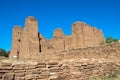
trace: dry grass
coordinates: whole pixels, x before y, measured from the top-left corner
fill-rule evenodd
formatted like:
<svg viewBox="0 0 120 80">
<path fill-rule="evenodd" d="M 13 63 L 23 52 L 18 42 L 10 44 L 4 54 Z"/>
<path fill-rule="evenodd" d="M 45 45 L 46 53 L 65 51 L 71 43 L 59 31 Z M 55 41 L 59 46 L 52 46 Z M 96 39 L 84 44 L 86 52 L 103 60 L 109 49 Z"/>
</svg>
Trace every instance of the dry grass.
<svg viewBox="0 0 120 80">
<path fill-rule="evenodd" d="M 100 77 L 101 78 L 95 77 L 93 77 L 89 80 L 120 80 L 120 70 L 116 70 L 118 71 L 111 71 L 109 75 Z"/>
</svg>

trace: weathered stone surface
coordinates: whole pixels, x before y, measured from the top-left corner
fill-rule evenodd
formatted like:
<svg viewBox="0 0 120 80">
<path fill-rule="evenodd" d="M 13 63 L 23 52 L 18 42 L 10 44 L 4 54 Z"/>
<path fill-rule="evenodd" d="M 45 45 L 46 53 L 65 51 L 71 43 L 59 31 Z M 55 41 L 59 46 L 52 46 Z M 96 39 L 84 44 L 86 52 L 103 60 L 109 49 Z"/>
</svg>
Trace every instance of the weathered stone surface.
<svg viewBox="0 0 120 80">
<path fill-rule="evenodd" d="M 11 66 L 13 64 L 9 63 L 2 62 L 1 65 L 1 66 L 5 67 L 6 66 Z"/>
<path fill-rule="evenodd" d="M 30 75 L 25 75 L 25 80 L 32 80 L 32 76 L 29 74 Z"/>
<path fill-rule="evenodd" d="M 40 71 L 32 71 L 32 74 L 40 74 L 42 72 Z"/>
<path fill-rule="evenodd" d="M 4 73 L 9 72 L 7 73 L 11 72 L 9 73 L 13 72 L 13 70 L 3 69 L 5 70 L 0 70 L 0 73 Z"/>
<path fill-rule="evenodd" d="M 31 69 L 33 69 L 37 67 L 34 65 L 28 65 L 25 67 L 26 70 Z"/>
<path fill-rule="evenodd" d="M 15 26 L 14 30 L 13 28 L 12 42 L 12 49 L 10 53 L 9 58 L 18 58 L 20 52 L 21 38 L 22 30 L 21 26 Z"/>
<path fill-rule="evenodd" d="M 25 72 L 24 68 L 23 70 L 14 70 L 15 73 L 18 73 Z"/>
<path fill-rule="evenodd" d="M 39 74 L 33 74 L 31 75 L 34 80 L 34 78 L 37 79 L 39 75 Z"/>
<path fill-rule="evenodd" d="M 4 74 L 5 73 L 0 73 L 0 79 L 2 79 L 2 78 Z"/>
<path fill-rule="evenodd" d="M 3 76 L 3 80 L 14 80 L 14 74 L 12 73 L 5 73 L 4 78 Z"/>
<path fill-rule="evenodd" d="M 100 31 L 95 28 L 90 27 L 90 26 L 85 23 L 81 22 L 77 22 L 73 24 L 72 31 L 72 35 L 73 45 L 74 49 L 88 47 L 92 47 L 102 44 L 106 43 L 105 42 L 102 32 L 103 31 Z M 97 35 L 99 35 L 99 39 L 98 36 Z"/>
<path fill-rule="evenodd" d="M 52 53 L 52 51 L 66 50 L 73 49 L 84 48 L 88 47 L 92 47 L 106 43 L 105 42 L 105 41 L 102 31 L 97 29 L 98 28 L 92 27 L 91 27 L 85 23 L 81 22 L 77 22 L 72 25 L 72 35 L 68 36 L 69 35 L 64 35 L 62 29 L 56 29 L 54 32 L 53 38 L 50 40 L 45 39 L 42 35 L 42 34 L 38 32 L 38 23 L 36 19 L 34 17 L 30 16 L 26 19 L 24 30 L 20 26 L 16 26 L 13 30 L 13 32 L 12 49 L 9 58 L 29 59 L 40 59 L 41 55 L 45 56 L 44 55 L 44 52 L 48 52 Z M 43 54 L 40 53 L 43 52 Z"/>
<path fill-rule="evenodd" d="M 52 72 L 60 72 L 58 71 L 63 70 L 59 67 L 51 67 L 50 70 Z"/>
<path fill-rule="evenodd" d="M 120 68 L 119 63 L 120 65 L 120 62 L 116 62 L 116 60 L 105 62 L 101 60 L 97 61 L 99 60 L 85 59 L 87 60 L 83 59 L 83 62 L 81 59 L 76 61 L 75 60 L 73 61 L 68 61 L 70 60 L 63 62 L 59 62 L 55 61 L 47 62 L 43 64 L 43 63 L 34 64 L 33 66 L 37 66 L 38 64 L 41 65 L 45 65 L 47 66 L 52 65 L 52 67 L 39 68 L 37 67 L 27 69 L 19 70 L 14 70 L 14 66 L 15 67 L 19 65 L 23 66 L 23 64 L 14 64 L 13 68 L 11 69 L 15 72 L 11 72 L 9 70 L 5 69 L 6 71 L 3 72 L 0 72 L 0 79 L 7 80 L 83 80 L 81 79 L 85 80 L 89 80 L 90 77 L 99 76 L 99 77 L 103 75 L 103 74 L 107 75 L 111 72 L 109 71 L 119 70 Z M 63 64 L 60 66 L 58 66 L 58 64 Z M 28 66 L 29 65 L 24 65 L 24 67 Z M 11 64 L 10 68 L 12 66 Z M 9 71 L 9 72 L 5 72 L 8 71 Z M 1 69 L 0 71 L 2 71 Z"/>
<path fill-rule="evenodd" d="M 38 62 L 37 65 L 46 65 L 46 63 L 44 62 Z"/>
<path fill-rule="evenodd" d="M 15 80 L 25 80 L 25 78 L 23 77 L 16 77 Z"/>
<path fill-rule="evenodd" d="M 47 65 L 58 65 L 58 62 L 48 62 Z"/>
<path fill-rule="evenodd" d="M 40 74 L 40 76 L 49 76 L 50 75 L 50 71 L 48 70 L 44 70 L 46 71 L 42 71 Z"/>
<path fill-rule="evenodd" d="M 61 29 L 57 29 L 54 31 L 54 35 L 52 36 L 57 37 L 63 37 L 64 35 L 64 34 Z"/>
<path fill-rule="evenodd" d="M 17 26 L 13 29 L 13 40 L 12 49 L 10 54 L 10 58 L 25 59 L 34 59 L 39 61 L 43 61 L 44 62 L 39 62 L 36 64 L 24 65 L 26 64 L 15 64 L 14 66 L 9 63 L 1 63 L 0 66 L 0 79 L 7 80 L 15 80 L 13 79 L 20 80 L 70 80 L 88 80 L 92 76 L 100 76 L 104 74 L 108 75 L 111 71 L 120 69 L 120 63 L 119 59 L 120 55 L 119 56 L 120 50 L 120 44 L 119 42 L 114 44 L 99 46 L 97 45 L 101 45 L 105 43 L 105 40 L 102 31 L 94 27 L 91 27 L 85 23 L 81 22 L 77 22 L 72 25 L 72 35 L 70 36 L 64 35 L 63 31 L 60 29 L 55 30 L 54 32 L 53 39 L 49 40 L 45 39 L 40 32 L 39 34 L 38 31 L 38 23 L 36 19 L 32 17 L 28 17 L 26 20 L 25 26 L 23 31 L 21 27 Z M 104 62 L 104 59 L 108 60 L 108 62 Z M 63 61 L 60 64 L 59 61 Z M 116 62 L 119 61 L 118 63 Z"/>
<path fill-rule="evenodd" d="M 21 72 L 23 73 L 15 73 L 15 77 L 24 77 L 25 75 L 25 73 Z"/>
<path fill-rule="evenodd" d="M 36 68 L 46 68 L 46 65 L 36 65 Z"/>
<path fill-rule="evenodd" d="M 35 54 L 39 53 L 39 46 L 38 31 L 38 24 L 37 20 L 33 17 L 31 17 L 31 16 L 27 18 L 26 21 L 25 26 L 23 31 L 21 27 L 15 27 L 13 31 L 13 42 L 12 51 L 10 55 L 11 57 L 10 58 L 14 57 L 13 56 L 13 54 L 19 58 L 28 59 L 30 59 L 30 55 L 31 57 L 33 53 Z"/>
<path fill-rule="evenodd" d="M 0 66 L 0 70 L 12 70 L 12 67 L 10 66 L 5 66 L 7 67 Z"/>
<path fill-rule="evenodd" d="M 16 65 L 15 65 L 13 69 L 16 70 L 24 70 L 25 68 L 25 64 L 18 64 Z"/>
</svg>

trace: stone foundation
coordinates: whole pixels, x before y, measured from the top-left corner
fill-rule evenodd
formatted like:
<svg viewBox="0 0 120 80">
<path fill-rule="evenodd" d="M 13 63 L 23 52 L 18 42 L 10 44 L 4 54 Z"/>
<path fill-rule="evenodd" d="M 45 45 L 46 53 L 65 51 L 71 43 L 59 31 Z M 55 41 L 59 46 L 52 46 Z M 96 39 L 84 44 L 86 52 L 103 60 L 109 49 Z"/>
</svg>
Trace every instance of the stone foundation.
<svg viewBox="0 0 120 80">
<path fill-rule="evenodd" d="M 98 77 L 109 74 L 111 72 L 109 71 L 118 70 L 120 69 L 120 62 L 108 61 L 101 60 L 89 59 L 87 60 L 83 59 L 79 59 L 81 60 L 73 61 L 57 62 L 53 61 L 45 62 L 41 62 L 25 63 L 20 63 L 18 62 L 17 64 L 7 63 L 3 63 L 3 61 L 0 65 L 0 80 L 89 80 L 89 78 L 94 77 Z"/>
</svg>

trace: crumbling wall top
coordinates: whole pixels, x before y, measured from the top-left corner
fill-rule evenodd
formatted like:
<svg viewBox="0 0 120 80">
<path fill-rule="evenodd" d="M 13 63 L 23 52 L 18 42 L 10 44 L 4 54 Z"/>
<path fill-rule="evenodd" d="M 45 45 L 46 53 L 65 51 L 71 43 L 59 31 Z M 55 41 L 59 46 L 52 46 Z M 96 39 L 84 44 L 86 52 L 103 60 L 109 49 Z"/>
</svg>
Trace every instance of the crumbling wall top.
<svg viewBox="0 0 120 80">
<path fill-rule="evenodd" d="M 83 26 L 84 25 L 88 25 L 84 22 L 82 22 L 76 21 L 78 22 L 74 22 L 72 25 L 72 26 L 77 25 Z"/>
<path fill-rule="evenodd" d="M 18 30 L 22 30 L 22 27 L 20 26 L 14 26 L 14 27 L 13 31 Z"/>
<path fill-rule="evenodd" d="M 63 31 L 61 31 L 63 30 L 59 28 L 55 30 L 54 33 L 54 37 L 63 37 L 64 35 Z"/>
<path fill-rule="evenodd" d="M 26 21 L 30 20 L 33 21 L 37 21 L 37 19 L 32 16 L 28 16 L 30 17 L 26 18 Z"/>
<path fill-rule="evenodd" d="M 27 17 L 29 18 L 26 18 L 25 26 L 35 26 L 36 25 L 37 27 L 38 23 L 37 19 L 31 16 Z"/>
</svg>

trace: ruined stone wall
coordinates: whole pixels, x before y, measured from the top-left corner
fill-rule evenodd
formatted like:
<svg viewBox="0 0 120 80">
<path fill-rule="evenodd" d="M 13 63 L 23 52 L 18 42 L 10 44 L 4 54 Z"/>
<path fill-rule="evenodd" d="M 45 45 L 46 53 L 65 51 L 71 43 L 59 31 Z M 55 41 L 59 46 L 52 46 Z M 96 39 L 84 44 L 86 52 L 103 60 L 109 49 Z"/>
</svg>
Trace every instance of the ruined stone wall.
<svg viewBox="0 0 120 80">
<path fill-rule="evenodd" d="M 55 50 L 64 50 L 65 48 L 64 35 L 64 34 L 61 29 L 58 29 L 54 31 L 54 33 L 53 37 L 49 42 L 49 43 L 54 49 Z"/>
<path fill-rule="evenodd" d="M 23 31 L 21 39 L 22 39 L 22 41 L 20 55 L 19 57 L 22 58 L 30 59 L 31 56 L 35 54 L 38 54 L 39 52 L 39 44 L 38 29 L 38 23 L 36 19 L 32 17 L 28 17 L 26 20 L 25 26 Z"/>
<path fill-rule="evenodd" d="M 20 49 L 21 40 L 22 28 L 19 26 L 15 26 L 13 30 L 12 41 L 12 49 L 9 57 L 12 58 L 14 57 L 12 56 L 16 56 L 19 55 L 20 50 L 21 48 Z"/>
<path fill-rule="evenodd" d="M 43 37 L 41 33 L 39 34 L 40 42 L 40 52 L 42 52 L 50 50 L 54 50 L 53 46 L 50 45 L 48 40 Z"/>
<path fill-rule="evenodd" d="M 67 50 L 53 51 L 49 51 L 41 52 L 40 55 L 32 56 L 31 59 L 35 60 L 44 61 L 48 61 L 53 60 L 57 61 L 70 60 L 78 60 L 82 58 L 90 58 L 103 59 L 116 60 L 120 60 L 119 58 L 120 56 L 120 43 L 115 43 L 113 44 L 101 46 L 91 47 L 84 48 L 74 49 Z"/>
<path fill-rule="evenodd" d="M 60 29 L 55 30 L 54 33 L 53 38 L 50 40 L 45 39 L 42 35 L 43 34 L 39 34 L 38 29 L 38 24 L 37 20 L 33 17 L 32 18 L 31 16 L 26 19 L 25 26 L 23 30 L 22 29 L 21 27 L 15 27 L 13 33 L 13 40 L 12 49 L 10 54 L 10 58 L 11 58 L 15 55 L 17 55 L 19 59 L 31 59 L 31 57 L 38 55 L 42 52 L 47 52 L 45 51 L 51 52 L 51 50 L 56 51 L 62 50 L 66 50 L 82 48 L 92 47 L 106 43 L 105 42 L 104 37 L 102 31 L 99 30 L 95 28 L 91 27 L 85 23 L 81 22 L 77 22 L 73 24 L 72 29 L 72 35 L 69 36 L 65 35 L 64 34 L 62 30 Z"/>
<path fill-rule="evenodd" d="M 85 23 L 81 22 L 77 22 L 73 24 L 72 29 L 72 38 L 73 42 L 72 40 L 73 47 L 74 49 L 88 47 L 93 47 L 98 45 L 106 43 L 105 42 L 105 41 L 102 31 L 99 30 L 95 28 L 91 27 Z"/>
<path fill-rule="evenodd" d="M 79 48 L 92 47 L 106 43 L 105 42 L 105 41 L 102 31 L 98 30 L 97 28 L 91 27 L 85 23 L 81 22 L 77 22 L 73 24 L 72 29 L 72 34 L 73 35 L 69 36 L 64 35 L 64 34 L 61 29 L 58 29 L 54 31 L 54 35 L 53 37 L 49 42 L 49 43 L 54 49 L 55 50 L 62 50 L 75 49 Z"/>
<path fill-rule="evenodd" d="M 84 47 L 84 43 L 86 42 L 84 42 L 83 29 L 84 28 L 83 24 L 79 23 L 75 23 L 77 24 L 73 24 L 72 29 L 72 39 L 73 49 L 80 48 L 80 47 Z"/>
<path fill-rule="evenodd" d="M 49 41 L 48 40 L 50 46 L 51 45 L 52 46 L 54 50 L 63 50 L 72 49 L 72 37 L 70 36 L 64 35 L 63 31 L 61 30 L 63 29 L 56 29 L 54 32 L 53 38 Z"/>
<path fill-rule="evenodd" d="M 72 36 L 65 36 L 64 38 L 65 50 L 73 49 L 72 40 Z"/>
<path fill-rule="evenodd" d="M 13 44 L 12 49 L 10 54 L 10 58 L 14 57 L 13 56 L 13 54 L 20 54 L 16 56 L 21 59 L 21 58 L 26 59 L 31 59 L 29 58 L 35 54 L 38 54 L 39 52 L 39 43 L 38 28 L 38 24 L 37 20 L 33 17 L 28 17 L 26 20 L 25 26 L 23 30 L 22 29 L 21 27 L 15 27 L 13 33 L 13 42 L 12 46 Z"/>
<path fill-rule="evenodd" d="M 96 61 L 98 60 L 92 61 L 93 60 L 82 61 L 78 60 L 78 61 L 59 62 L 52 61 L 46 62 L 42 62 L 26 63 L 16 63 L 18 64 L 4 63 L 2 62 L 0 65 L 0 79 L 5 80 L 88 80 L 92 77 L 98 77 L 109 74 L 111 71 L 115 70 L 119 70 L 120 68 L 120 62 L 114 62 L 108 61 L 110 62 L 102 61 Z"/>
<path fill-rule="evenodd" d="M 97 28 L 93 27 L 94 39 L 96 42 L 94 42 L 94 45 L 100 45 L 105 43 L 105 40 L 103 34 L 101 30 L 97 30 Z M 98 35 L 99 35 L 99 36 L 98 37 Z"/>
</svg>

